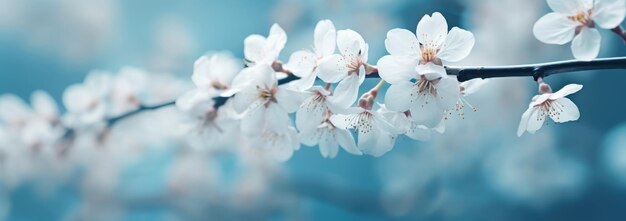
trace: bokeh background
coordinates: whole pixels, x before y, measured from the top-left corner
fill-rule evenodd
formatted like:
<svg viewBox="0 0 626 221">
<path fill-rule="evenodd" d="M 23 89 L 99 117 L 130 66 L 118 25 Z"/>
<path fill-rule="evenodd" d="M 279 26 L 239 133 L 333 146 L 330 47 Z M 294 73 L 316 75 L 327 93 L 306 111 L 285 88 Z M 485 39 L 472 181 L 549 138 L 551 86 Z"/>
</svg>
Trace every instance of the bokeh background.
<svg viewBox="0 0 626 221">
<path fill-rule="evenodd" d="M 17 181 L 14 170 L 0 172 L 0 220 L 625 220 L 626 214 L 626 107 L 622 82 L 626 81 L 625 71 L 590 71 L 551 76 L 546 81 L 556 89 L 570 83 L 584 84 L 584 89 L 571 97 L 581 110 L 581 118 L 574 123 L 546 125 L 534 135 L 515 136 L 519 119 L 536 90 L 536 84 L 529 78 L 493 79 L 480 91 L 468 99 L 479 111 L 465 113 L 465 120 L 455 116 L 448 120 L 445 134 L 435 136 L 429 141 L 420 143 L 401 136 L 392 151 L 381 157 L 353 156 L 341 151 L 336 159 L 322 159 L 317 148 L 303 146 L 287 163 L 265 162 L 239 152 L 218 155 L 186 150 L 186 145 L 175 142 L 142 144 L 142 148 L 108 145 L 114 151 L 98 154 L 76 172 L 56 174 L 50 167 L 34 167 L 34 177 Z M 361 33 L 370 47 L 370 64 L 386 54 L 383 41 L 387 31 L 395 27 L 414 30 L 421 16 L 437 11 L 442 12 L 451 27 L 458 26 L 472 31 L 477 39 L 471 55 L 457 65 L 509 65 L 572 59 L 569 47 L 542 44 L 531 35 L 534 22 L 549 11 L 545 0 L 326 0 L 210 1 L 190 0 L 171 1 L 157 0 L 0 0 L 0 94 L 13 93 L 27 101 L 34 90 L 44 89 L 60 103 L 63 90 L 70 84 L 81 82 L 91 69 L 115 71 L 127 65 L 143 68 L 152 73 L 169 74 L 189 83 L 194 59 L 210 51 L 230 50 L 236 57 L 243 57 L 243 39 L 250 34 L 266 35 L 272 23 L 278 23 L 288 32 L 288 42 L 280 57 L 284 61 L 296 50 L 311 47 L 314 25 L 321 19 L 331 19 L 339 30 L 349 28 Z M 626 44 L 607 30 L 602 32 L 601 57 L 626 56 Z M 36 163 L 37 157 L 24 159 L 23 168 Z M 370 88 L 376 81 L 368 79 L 362 88 Z M 148 128 L 158 130 L 158 122 Z M 149 132 L 134 129 L 140 134 Z"/>
</svg>

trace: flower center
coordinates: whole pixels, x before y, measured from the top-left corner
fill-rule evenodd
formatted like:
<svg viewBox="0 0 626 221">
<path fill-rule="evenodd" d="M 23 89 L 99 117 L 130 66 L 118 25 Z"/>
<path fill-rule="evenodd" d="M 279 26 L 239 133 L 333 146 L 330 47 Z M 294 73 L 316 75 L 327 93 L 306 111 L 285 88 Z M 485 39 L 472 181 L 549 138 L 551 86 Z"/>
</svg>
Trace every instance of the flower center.
<svg viewBox="0 0 626 221">
<path fill-rule="evenodd" d="M 568 19 L 572 20 L 572 21 L 580 23 L 581 26 L 586 26 L 590 27 L 593 26 L 593 21 L 591 18 L 591 10 L 586 12 L 585 11 L 581 11 L 576 14 L 577 15 L 572 16 L 568 16 Z"/>
<path fill-rule="evenodd" d="M 365 111 L 358 114 L 352 115 L 344 120 L 348 123 L 358 134 L 358 132 L 369 133 L 372 129 L 373 114 L 367 111 Z"/>
<path fill-rule="evenodd" d="M 557 103 L 552 100 L 547 100 L 541 104 L 537 105 L 541 107 L 541 112 L 538 116 L 538 120 L 544 120 L 546 116 L 550 116 L 555 121 L 560 119 L 561 112 L 562 114 L 563 112 L 563 105 Z"/>
<path fill-rule="evenodd" d="M 436 59 L 436 50 L 435 50 L 431 48 L 424 48 L 421 55 L 422 61 L 423 62 L 425 63 L 432 62 Z"/>
<path fill-rule="evenodd" d="M 277 89 L 278 88 L 274 87 L 267 89 L 259 88 L 257 85 L 257 89 L 259 90 L 259 98 L 264 101 L 264 103 L 265 107 L 269 106 L 270 102 L 272 102 L 276 103 L 277 101 L 275 95 L 277 91 Z"/>
</svg>

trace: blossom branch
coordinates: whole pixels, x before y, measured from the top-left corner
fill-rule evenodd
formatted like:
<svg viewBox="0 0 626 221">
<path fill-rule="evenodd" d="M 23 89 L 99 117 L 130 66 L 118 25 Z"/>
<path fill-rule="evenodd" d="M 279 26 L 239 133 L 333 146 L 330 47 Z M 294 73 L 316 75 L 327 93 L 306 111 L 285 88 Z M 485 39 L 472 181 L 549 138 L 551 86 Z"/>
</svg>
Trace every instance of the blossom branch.
<svg viewBox="0 0 626 221">
<path fill-rule="evenodd" d="M 626 30 L 620 26 L 618 26 L 610 30 L 612 31 L 622 38 L 626 44 Z"/>
<path fill-rule="evenodd" d="M 456 75 L 458 80 L 462 82 L 477 78 L 487 79 L 488 78 L 514 77 L 532 77 L 536 80 L 540 77 L 544 78 L 554 74 L 591 70 L 618 69 L 626 69 L 626 57 L 617 57 L 613 58 L 603 58 L 590 61 L 583 61 L 573 60 L 543 63 L 523 65 L 503 66 L 478 66 L 474 67 L 464 66 L 445 66 L 448 75 Z M 111 126 L 121 120 L 147 110 L 153 110 L 168 106 L 175 104 L 174 100 L 153 106 L 142 106 L 135 110 L 119 116 L 111 118 L 107 120 L 107 125 Z M 224 105 L 230 97 L 214 97 L 215 102 L 214 107 L 216 109 Z M 299 77 L 289 73 L 287 77 L 279 80 L 278 84 L 281 85 L 299 79 Z M 372 72 L 366 75 L 366 78 L 380 78 L 376 68 L 371 68 Z"/>
</svg>

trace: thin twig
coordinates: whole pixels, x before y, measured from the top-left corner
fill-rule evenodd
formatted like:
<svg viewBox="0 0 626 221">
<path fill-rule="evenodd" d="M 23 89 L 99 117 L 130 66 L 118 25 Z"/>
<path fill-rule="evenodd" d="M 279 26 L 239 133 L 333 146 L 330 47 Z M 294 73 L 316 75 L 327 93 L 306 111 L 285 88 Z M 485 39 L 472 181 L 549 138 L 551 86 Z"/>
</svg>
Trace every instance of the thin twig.
<svg viewBox="0 0 626 221">
<path fill-rule="evenodd" d="M 492 67 L 482 66 L 473 67 L 467 66 L 445 66 L 448 75 L 456 75 L 458 80 L 462 82 L 478 78 L 486 79 L 489 78 L 514 77 L 532 77 L 536 80 L 540 77 L 544 78 L 554 74 L 591 70 L 618 69 L 626 69 L 626 57 L 617 57 L 613 58 L 603 58 L 590 61 L 584 61 L 572 60 L 534 64 L 507 66 L 490 66 Z M 166 103 L 150 106 L 142 106 L 138 109 L 107 120 L 108 125 L 111 126 L 121 120 L 147 110 L 153 110 L 176 104 L 174 100 Z M 216 109 L 225 104 L 230 97 L 214 97 L 215 102 L 214 107 Z M 290 73 L 287 77 L 278 81 L 279 86 L 284 84 L 300 79 L 294 75 Z M 380 78 L 378 72 L 373 72 L 365 76 L 367 78 Z"/>
</svg>

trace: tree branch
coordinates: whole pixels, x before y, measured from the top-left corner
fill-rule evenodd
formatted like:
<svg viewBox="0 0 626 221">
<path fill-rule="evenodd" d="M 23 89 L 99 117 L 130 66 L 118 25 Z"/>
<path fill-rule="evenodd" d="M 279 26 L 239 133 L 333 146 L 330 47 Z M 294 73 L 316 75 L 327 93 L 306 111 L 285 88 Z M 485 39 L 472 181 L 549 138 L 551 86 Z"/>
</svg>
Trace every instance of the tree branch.
<svg viewBox="0 0 626 221">
<path fill-rule="evenodd" d="M 554 74 L 592 70 L 619 69 L 626 69 L 626 57 L 617 57 L 613 58 L 603 58 L 590 61 L 584 61 L 572 60 L 534 64 L 507 66 L 491 66 L 493 67 L 481 66 L 474 67 L 466 66 L 445 66 L 448 75 L 456 75 L 458 80 L 462 82 L 478 78 L 486 79 L 489 78 L 514 77 L 532 77 L 536 80 L 540 77 L 544 78 Z M 138 109 L 107 120 L 107 125 L 111 126 L 121 120 L 139 113 L 146 110 L 153 110 L 176 104 L 174 100 L 166 103 L 150 106 L 142 106 Z M 230 97 L 214 97 L 215 102 L 214 107 L 216 109 L 225 104 Z M 290 74 L 285 78 L 278 80 L 279 85 L 285 84 L 298 79 L 295 75 Z M 373 72 L 365 76 L 367 78 L 380 78 L 378 72 Z"/>
</svg>

